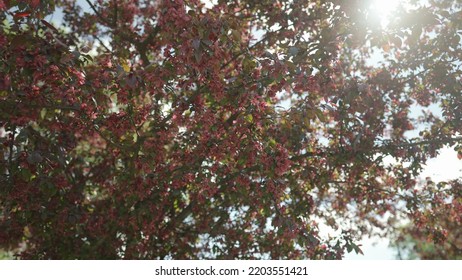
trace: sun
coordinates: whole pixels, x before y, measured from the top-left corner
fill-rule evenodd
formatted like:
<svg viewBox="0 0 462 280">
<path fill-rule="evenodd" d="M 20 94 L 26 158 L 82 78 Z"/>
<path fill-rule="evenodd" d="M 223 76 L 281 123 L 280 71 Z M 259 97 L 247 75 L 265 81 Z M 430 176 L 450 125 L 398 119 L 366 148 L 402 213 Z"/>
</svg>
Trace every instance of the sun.
<svg viewBox="0 0 462 280">
<path fill-rule="evenodd" d="M 399 6 L 400 2 L 401 4 L 406 1 L 398 0 L 372 0 L 371 3 L 370 7 L 373 13 L 377 15 L 380 19 L 380 20 L 382 27 L 386 27 L 389 23 L 390 22 L 392 17 L 393 17 L 392 12 Z"/>
<path fill-rule="evenodd" d="M 397 7 L 400 2 L 404 2 L 400 0 L 372 0 L 372 6 L 380 12 L 381 11 L 385 14 L 389 13 L 390 12 L 395 8 Z"/>
</svg>

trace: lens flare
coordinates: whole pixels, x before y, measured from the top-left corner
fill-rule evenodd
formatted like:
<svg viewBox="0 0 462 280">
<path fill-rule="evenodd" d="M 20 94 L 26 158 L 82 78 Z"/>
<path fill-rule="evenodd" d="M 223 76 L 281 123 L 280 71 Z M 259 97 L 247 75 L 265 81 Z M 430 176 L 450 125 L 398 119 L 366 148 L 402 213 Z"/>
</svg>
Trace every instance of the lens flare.
<svg viewBox="0 0 462 280">
<path fill-rule="evenodd" d="M 392 17 L 393 17 L 393 11 L 398 8 L 399 4 L 404 2 L 406 1 L 398 0 L 372 0 L 371 6 L 370 6 L 372 11 L 380 18 L 380 20 L 382 27 L 386 27 L 390 22 Z"/>
</svg>

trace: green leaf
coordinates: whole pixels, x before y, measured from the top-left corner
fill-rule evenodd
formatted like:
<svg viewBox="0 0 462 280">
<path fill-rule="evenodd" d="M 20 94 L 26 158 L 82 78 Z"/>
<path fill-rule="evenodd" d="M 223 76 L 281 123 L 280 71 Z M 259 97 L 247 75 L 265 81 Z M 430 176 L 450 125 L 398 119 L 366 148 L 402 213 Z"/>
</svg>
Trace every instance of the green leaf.
<svg viewBox="0 0 462 280">
<path fill-rule="evenodd" d="M 33 175 L 29 169 L 27 169 L 23 168 L 23 170 L 22 168 L 19 174 L 21 179 L 22 179 L 27 182 L 29 182 L 36 176 L 34 175 Z"/>
<path fill-rule="evenodd" d="M 247 57 L 243 60 L 242 65 L 243 69 L 245 73 L 249 73 L 249 72 L 253 71 L 256 66 L 256 62 L 253 60 Z"/>
<path fill-rule="evenodd" d="M 359 254 L 363 255 L 363 251 L 360 249 L 358 245 L 352 243 L 351 246 L 353 250 L 354 250 L 356 254 Z"/>
<path fill-rule="evenodd" d="M 253 121 L 253 115 L 251 114 L 249 114 L 245 116 L 245 120 L 250 123 L 254 122 Z"/>
<path fill-rule="evenodd" d="M 40 116 L 41 120 L 45 119 L 47 113 L 47 109 L 45 108 L 43 108 L 40 112 Z"/>
<path fill-rule="evenodd" d="M 316 115 L 321 122 L 325 123 L 327 122 L 327 118 L 326 117 L 322 111 L 318 109 L 316 109 L 315 112 Z"/>
<path fill-rule="evenodd" d="M 236 30 L 232 30 L 231 33 L 233 39 L 237 42 L 241 42 L 241 36 L 240 32 Z"/>
</svg>

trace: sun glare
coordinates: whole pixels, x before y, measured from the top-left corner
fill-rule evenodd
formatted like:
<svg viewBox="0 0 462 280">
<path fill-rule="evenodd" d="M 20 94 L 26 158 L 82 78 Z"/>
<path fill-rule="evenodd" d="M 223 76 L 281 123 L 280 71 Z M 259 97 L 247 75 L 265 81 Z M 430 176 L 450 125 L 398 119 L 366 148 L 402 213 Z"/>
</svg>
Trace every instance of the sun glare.
<svg viewBox="0 0 462 280">
<path fill-rule="evenodd" d="M 402 0 L 372 0 L 371 7 L 371 8 L 376 15 L 380 18 L 380 20 L 382 27 L 383 27 L 387 26 L 390 21 L 391 17 L 393 16 L 392 13 L 398 6 Z"/>
</svg>

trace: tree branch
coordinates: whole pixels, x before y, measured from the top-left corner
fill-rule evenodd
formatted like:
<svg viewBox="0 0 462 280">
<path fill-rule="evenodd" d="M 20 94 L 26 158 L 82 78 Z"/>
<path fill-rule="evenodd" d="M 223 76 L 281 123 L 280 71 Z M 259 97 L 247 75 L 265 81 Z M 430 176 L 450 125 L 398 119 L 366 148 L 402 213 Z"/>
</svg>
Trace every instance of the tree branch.
<svg viewBox="0 0 462 280">
<path fill-rule="evenodd" d="M 391 147 L 396 148 L 402 148 L 418 146 L 422 145 L 441 144 L 449 144 L 453 143 L 454 144 L 462 141 L 462 135 L 461 137 L 445 138 L 437 139 L 425 140 L 414 142 L 402 143 L 394 144 L 390 143 L 390 144 L 374 148 L 373 150 L 375 150 L 379 151 L 385 148 Z"/>
</svg>

